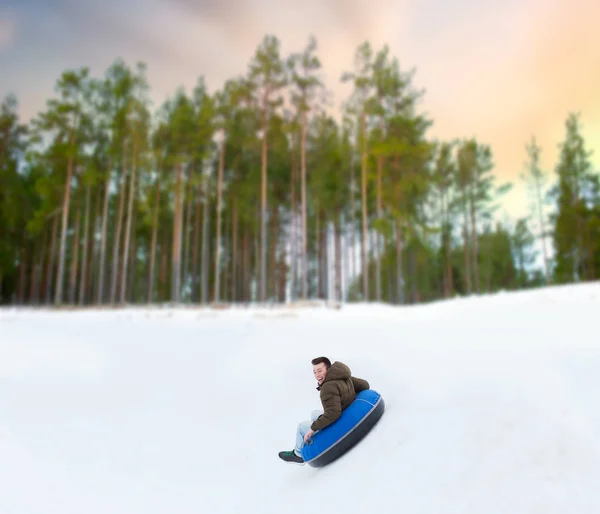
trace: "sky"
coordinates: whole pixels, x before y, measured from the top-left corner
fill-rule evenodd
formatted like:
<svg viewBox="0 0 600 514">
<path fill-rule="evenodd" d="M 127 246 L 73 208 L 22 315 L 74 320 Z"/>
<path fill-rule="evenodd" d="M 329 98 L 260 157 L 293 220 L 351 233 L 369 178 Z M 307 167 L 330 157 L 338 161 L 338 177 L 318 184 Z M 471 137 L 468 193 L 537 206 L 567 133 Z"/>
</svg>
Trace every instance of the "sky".
<svg viewBox="0 0 600 514">
<path fill-rule="evenodd" d="M 419 108 L 435 121 L 428 135 L 442 140 L 473 137 L 492 148 L 498 183 L 512 181 L 516 187 L 503 204 L 512 218 L 528 214 L 528 198 L 519 178 L 527 159 L 525 146 L 533 135 L 542 148 L 541 166 L 552 178 L 565 121 L 570 112 L 579 112 L 584 135 L 596 169 L 600 169 L 600 29 L 600 3 L 596 0 L 506 0 L 499 2 L 424 0 L 288 0 L 277 4 L 262 0 L 143 0 L 88 2 L 80 0 L 0 0 L 0 96 L 16 92 L 24 121 L 43 109 L 61 71 L 87 65 L 97 77 L 119 56 L 132 65 L 137 61 L 146 62 L 155 109 L 181 85 L 190 91 L 201 75 L 213 92 L 228 79 L 245 73 L 253 55 L 265 33 L 280 38 L 282 56 L 304 49 L 310 35 L 316 36 L 324 83 L 333 94 L 334 109 L 347 99 L 351 86 L 340 82 L 341 73 L 352 69 L 354 52 L 359 44 L 368 39 L 376 50 L 387 44 L 403 71 L 414 70 L 413 87 L 425 90 Z"/>
</svg>

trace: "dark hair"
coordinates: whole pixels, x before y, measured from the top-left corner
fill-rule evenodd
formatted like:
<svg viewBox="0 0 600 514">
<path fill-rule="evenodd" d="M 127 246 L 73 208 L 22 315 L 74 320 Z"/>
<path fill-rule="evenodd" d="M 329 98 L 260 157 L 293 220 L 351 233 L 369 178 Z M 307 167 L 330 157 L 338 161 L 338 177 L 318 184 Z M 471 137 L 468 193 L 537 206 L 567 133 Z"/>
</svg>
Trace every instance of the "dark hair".
<svg viewBox="0 0 600 514">
<path fill-rule="evenodd" d="M 329 369 L 331 367 L 331 363 L 329 359 L 326 357 L 318 357 L 316 358 L 315 358 L 311 361 L 312 365 L 317 365 L 321 363 L 325 363 L 327 369 Z"/>
</svg>

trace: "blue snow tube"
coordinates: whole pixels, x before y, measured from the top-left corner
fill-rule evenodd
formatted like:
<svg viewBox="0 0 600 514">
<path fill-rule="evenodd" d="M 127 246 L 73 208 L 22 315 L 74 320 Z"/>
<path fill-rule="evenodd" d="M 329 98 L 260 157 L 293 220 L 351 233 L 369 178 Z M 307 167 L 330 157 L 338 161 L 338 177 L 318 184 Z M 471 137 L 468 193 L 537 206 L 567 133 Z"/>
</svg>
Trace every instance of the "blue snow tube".
<svg viewBox="0 0 600 514">
<path fill-rule="evenodd" d="M 346 408 L 335 422 L 314 434 L 308 444 L 304 445 L 301 451 L 303 460 L 313 467 L 321 467 L 330 463 L 345 453 L 361 440 L 375 425 L 383 414 L 385 407 L 384 400 L 378 392 L 370 389 L 359 392 L 351 405 Z"/>
</svg>

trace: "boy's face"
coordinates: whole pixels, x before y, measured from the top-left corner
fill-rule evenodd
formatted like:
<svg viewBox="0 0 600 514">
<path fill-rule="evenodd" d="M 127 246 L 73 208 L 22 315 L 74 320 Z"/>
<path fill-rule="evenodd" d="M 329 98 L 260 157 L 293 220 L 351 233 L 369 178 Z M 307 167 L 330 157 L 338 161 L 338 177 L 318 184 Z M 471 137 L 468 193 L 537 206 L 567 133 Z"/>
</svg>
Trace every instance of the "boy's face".
<svg viewBox="0 0 600 514">
<path fill-rule="evenodd" d="M 327 373 L 327 369 L 325 363 L 320 363 L 316 365 L 313 365 L 313 374 L 319 385 L 322 384 L 325 378 Z"/>
</svg>

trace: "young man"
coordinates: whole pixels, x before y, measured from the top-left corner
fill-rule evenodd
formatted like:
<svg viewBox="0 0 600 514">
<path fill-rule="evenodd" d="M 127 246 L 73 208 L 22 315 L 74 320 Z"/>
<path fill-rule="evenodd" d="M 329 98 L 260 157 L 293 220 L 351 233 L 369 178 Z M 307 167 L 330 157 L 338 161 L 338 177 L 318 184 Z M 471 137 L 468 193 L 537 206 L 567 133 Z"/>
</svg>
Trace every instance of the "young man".
<svg viewBox="0 0 600 514">
<path fill-rule="evenodd" d="M 369 383 L 363 379 L 353 377 L 348 366 L 340 362 L 331 363 L 327 357 L 319 357 L 312 360 L 313 373 L 318 385 L 316 389 L 320 392 L 320 398 L 323 410 L 312 412 L 310 421 L 305 421 L 298 424 L 296 438 L 296 444 L 293 450 L 280 452 L 279 457 L 285 461 L 303 465 L 304 461 L 301 456 L 301 449 L 316 431 L 323 429 L 338 419 L 343 411 L 353 402 L 357 393 L 370 388 Z"/>
</svg>

